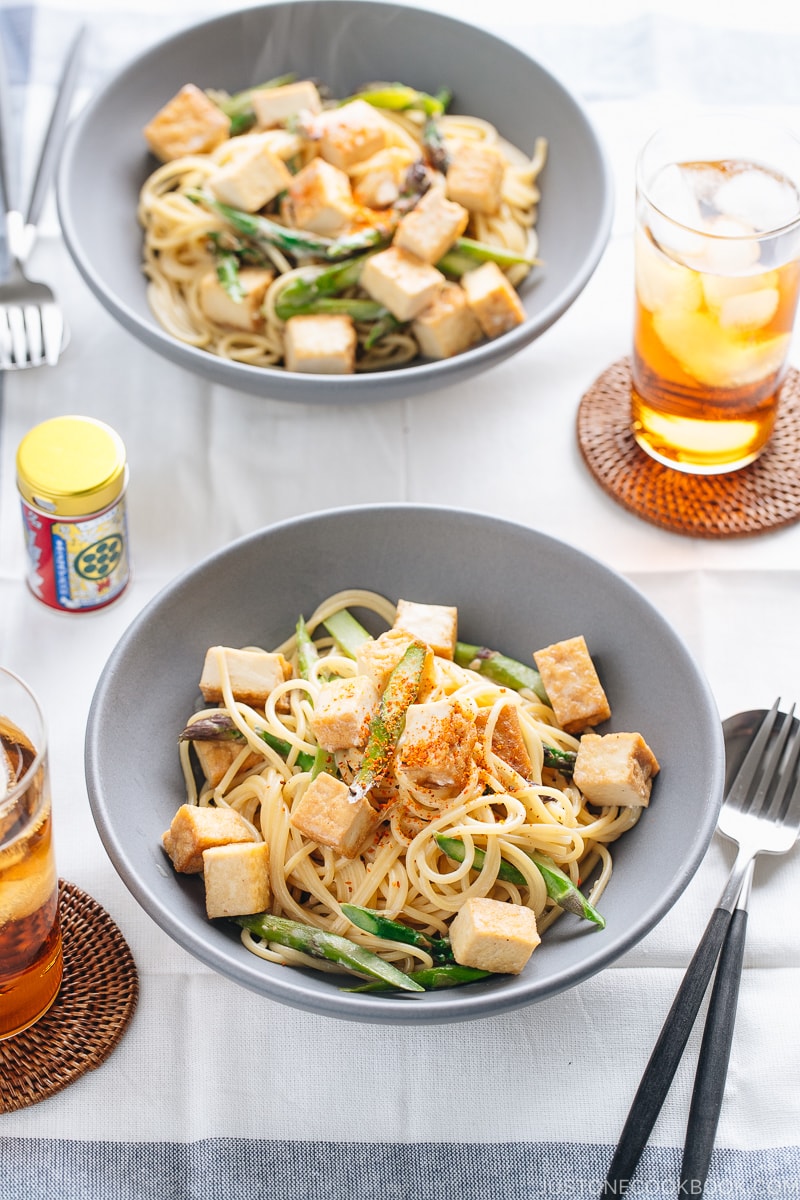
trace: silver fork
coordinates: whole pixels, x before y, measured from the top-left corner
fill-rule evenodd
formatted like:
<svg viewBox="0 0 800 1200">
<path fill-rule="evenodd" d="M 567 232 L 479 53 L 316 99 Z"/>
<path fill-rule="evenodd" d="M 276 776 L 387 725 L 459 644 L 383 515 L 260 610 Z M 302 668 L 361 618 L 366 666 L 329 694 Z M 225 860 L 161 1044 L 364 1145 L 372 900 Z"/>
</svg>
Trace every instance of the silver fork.
<svg viewBox="0 0 800 1200">
<path fill-rule="evenodd" d="M 35 240 L 37 227 L 70 112 L 70 104 L 79 73 L 85 29 L 81 27 L 73 40 L 64 65 L 48 127 L 45 135 L 26 213 L 12 202 L 12 168 L 9 133 L 11 121 L 10 88 L 5 64 L 0 54 L 0 196 L 5 214 L 6 247 L 9 264 L 5 281 L 0 286 L 0 369 L 8 370 L 56 364 L 68 339 L 68 333 L 62 311 L 51 288 L 46 284 L 28 279 L 24 271 L 24 265 Z"/>
<path fill-rule="evenodd" d="M 779 699 L 764 718 L 727 793 L 718 820 L 719 831 L 738 845 L 738 851 L 727 883 L 686 972 L 647 1065 L 624 1126 L 600 1196 L 624 1196 L 673 1079 L 688 1040 L 714 968 L 727 935 L 738 898 L 748 886 L 754 860 L 761 853 L 783 854 L 793 848 L 800 829 L 800 723 L 794 720 L 794 705 L 788 715 L 779 712 Z M 681 1173 L 681 1187 L 696 1185 L 699 1189 L 684 1194 L 701 1194 L 711 1153 L 728 1057 L 713 1081 L 706 1078 L 711 1056 L 708 1047 L 698 1077 Z M 716 1104 L 716 1112 L 702 1127 L 698 1122 L 702 1104 Z M 722 1044 L 729 1043 L 735 1004 L 723 1013 L 731 1028 L 725 1029 Z M 725 965 L 726 978 L 741 968 L 741 957 Z M 709 1016 L 719 1033 L 723 1017 L 710 1011 Z"/>
</svg>

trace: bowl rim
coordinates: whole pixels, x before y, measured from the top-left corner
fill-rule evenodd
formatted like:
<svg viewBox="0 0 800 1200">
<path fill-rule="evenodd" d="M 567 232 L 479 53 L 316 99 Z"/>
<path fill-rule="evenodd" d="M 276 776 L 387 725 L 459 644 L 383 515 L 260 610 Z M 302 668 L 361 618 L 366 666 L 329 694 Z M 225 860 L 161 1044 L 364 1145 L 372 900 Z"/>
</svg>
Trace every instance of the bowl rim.
<svg viewBox="0 0 800 1200">
<path fill-rule="evenodd" d="M 266 395 L 280 383 L 282 391 L 313 391 L 315 385 L 326 384 L 320 397 L 303 396 L 304 402 L 325 404 L 374 399 L 365 394 L 380 386 L 389 396 L 405 392 L 411 384 L 416 390 L 434 389 L 467 374 L 481 371 L 518 351 L 542 334 L 562 316 L 582 292 L 597 267 L 610 238 L 614 209 L 614 179 L 609 156 L 580 97 L 557 73 L 505 39 L 477 25 L 431 10 L 402 5 L 409 16 L 468 29 L 526 60 L 560 92 L 572 108 L 595 152 L 600 173 L 602 201 L 594 237 L 581 267 L 545 308 L 502 336 L 482 343 L 444 360 L 425 360 L 415 365 L 343 376 L 309 373 L 287 373 L 283 368 L 259 367 L 224 359 L 179 341 L 160 327 L 155 319 L 146 321 L 110 289 L 102 275 L 87 262 L 68 197 L 74 159 L 80 147 L 84 128 L 114 90 L 135 75 L 144 64 L 180 42 L 185 35 L 245 18 L 257 12 L 271 13 L 326 5 L 377 11 L 394 7 L 385 0 L 281 0 L 271 5 L 240 8 L 187 25 L 139 52 L 119 69 L 93 94 L 68 128 L 57 172 L 56 197 L 59 220 L 66 247 L 86 285 L 121 325 L 150 348 L 173 362 L 219 383 Z"/>
<path fill-rule="evenodd" d="M 561 994 L 614 964 L 662 920 L 691 880 L 704 857 L 714 832 L 723 792 L 725 761 L 723 726 L 707 679 L 675 628 L 631 581 L 596 557 L 534 527 L 483 512 L 452 506 L 399 501 L 324 509 L 292 517 L 262 527 L 225 544 L 167 583 L 140 611 L 117 642 L 99 678 L 87 720 L 84 753 L 85 774 L 91 810 L 101 840 L 122 881 L 148 915 L 180 946 L 211 969 L 270 999 L 325 1016 L 376 1024 L 414 1024 L 445 1023 L 493 1016 Z M 358 513 L 395 513 L 400 510 L 413 515 L 438 514 L 514 529 L 570 553 L 630 592 L 683 653 L 704 706 L 713 743 L 705 747 L 710 768 L 708 801 L 702 808 L 691 851 L 684 857 L 669 888 L 609 944 L 601 942 L 596 950 L 587 942 L 586 953 L 555 980 L 521 976 L 503 976 L 476 984 L 471 989 L 406 998 L 342 992 L 309 992 L 302 970 L 285 970 L 269 976 L 254 954 L 228 955 L 184 925 L 137 875 L 119 838 L 103 793 L 97 753 L 101 711 L 114 687 L 118 663 L 161 604 L 175 592 L 190 589 L 211 564 L 261 542 L 266 537 L 323 520 L 345 520 Z"/>
</svg>

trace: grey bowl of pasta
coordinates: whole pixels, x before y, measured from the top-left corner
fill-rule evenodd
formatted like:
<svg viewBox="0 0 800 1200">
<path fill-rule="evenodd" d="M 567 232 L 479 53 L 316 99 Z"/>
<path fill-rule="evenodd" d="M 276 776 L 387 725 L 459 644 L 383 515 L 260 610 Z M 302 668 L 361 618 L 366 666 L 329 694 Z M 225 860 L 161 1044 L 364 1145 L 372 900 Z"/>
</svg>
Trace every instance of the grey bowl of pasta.
<svg viewBox="0 0 800 1200">
<path fill-rule="evenodd" d="M 613 205 L 611 177 L 605 154 L 581 104 L 552 74 L 519 50 L 480 29 L 432 12 L 366 0 L 300 0 L 232 12 L 189 28 L 148 50 L 106 83 L 74 121 L 59 170 L 58 204 L 65 241 L 83 278 L 112 316 L 154 351 L 215 383 L 276 399 L 325 404 L 397 398 L 452 384 L 525 348 L 567 310 L 591 277 L 608 239 Z"/>
<path fill-rule="evenodd" d="M 94 695 L 86 736 L 86 782 L 97 828 L 117 871 L 146 912 L 183 948 L 236 983 L 280 1002 L 333 1017 L 387 1023 L 445 1022 L 483 1017 L 527 1005 L 581 984 L 631 949 L 672 908 L 703 857 L 715 825 L 725 769 L 721 726 L 707 685 L 677 633 L 633 586 L 591 556 L 524 526 L 463 510 L 386 504 L 312 514 L 258 531 L 219 551 L 166 587 L 133 622 L 111 655 Z"/>
</svg>

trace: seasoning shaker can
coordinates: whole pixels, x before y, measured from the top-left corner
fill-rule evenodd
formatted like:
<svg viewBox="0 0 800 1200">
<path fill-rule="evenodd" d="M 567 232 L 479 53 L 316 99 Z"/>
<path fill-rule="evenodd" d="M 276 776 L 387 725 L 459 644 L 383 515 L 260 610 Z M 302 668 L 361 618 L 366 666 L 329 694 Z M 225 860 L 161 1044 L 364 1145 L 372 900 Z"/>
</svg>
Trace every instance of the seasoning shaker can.
<svg viewBox="0 0 800 1200">
<path fill-rule="evenodd" d="M 116 432 L 100 420 L 79 416 L 64 416 L 45 421 L 28 432 L 18 447 L 16 465 L 28 561 L 27 582 L 34 595 L 45 604 L 60 611 L 83 612 L 105 607 L 121 595 L 130 577 L 125 496 L 128 478 L 124 443 Z"/>
</svg>

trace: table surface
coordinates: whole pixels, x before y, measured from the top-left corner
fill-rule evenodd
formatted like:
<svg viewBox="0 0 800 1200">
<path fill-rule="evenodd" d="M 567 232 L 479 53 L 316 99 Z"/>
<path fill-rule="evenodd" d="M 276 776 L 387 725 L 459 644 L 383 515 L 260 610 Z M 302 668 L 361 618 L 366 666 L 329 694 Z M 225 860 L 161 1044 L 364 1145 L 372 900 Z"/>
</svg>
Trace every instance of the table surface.
<svg viewBox="0 0 800 1200">
<path fill-rule="evenodd" d="M 132 948 L 140 972 L 141 1001 L 125 1037 L 103 1066 L 39 1105 L 1 1118 L 0 1200 L 63 1197 L 388 1197 L 392 1200 L 541 1196 L 578 1200 L 595 1195 L 653 1042 L 732 861 L 732 847 L 717 838 L 681 900 L 649 936 L 600 976 L 552 1000 L 500 1017 L 433 1029 L 357 1026 L 294 1011 L 240 989 L 185 954 L 140 909 L 115 873 L 93 826 L 83 775 L 83 734 L 90 700 L 106 658 L 134 616 L 174 576 L 237 536 L 301 512 L 380 501 L 412 501 L 475 508 L 523 522 L 591 553 L 635 583 L 678 630 L 705 673 L 722 717 L 791 696 L 800 667 L 800 525 L 754 538 L 713 541 L 674 535 L 639 520 L 602 493 L 583 465 L 574 433 L 579 399 L 605 367 L 629 351 L 632 317 L 632 173 L 636 148 L 666 115 L 714 104 L 775 116 L 800 133 L 800 20 L 781 5 L 659 4 L 565 0 L 549 14 L 506 0 L 486 8 L 466 0 L 458 14 L 495 31 L 538 57 L 582 97 L 607 148 L 616 178 L 617 204 L 612 237 L 595 275 L 570 311 L 532 346 L 474 381 L 418 398 L 370 407 L 316 408 L 255 398 L 207 384 L 155 356 L 114 323 L 85 287 L 62 244 L 52 203 L 29 270 L 53 283 L 68 312 L 73 340 L 58 367 L 6 376 L 0 431 L 0 661 L 28 679 L 49 716 L 59 872 L 98 900 L 112 914 Z M 735 1041 L 708 1195 L 800 1197 L 800 1038 L 796 1018 L 800 957 L 794 901 L 800 869 L 798 856 L 758 862 Z M 79 618 L 49 611 L 28 593 L 13 464 L 17 442 L 39 420 L 74 412 L 100 417 L 120 431 L 130 462 L 129 516 L 135 575 L 124 597 L 105 611 Z M 30 171 L 66 42 L 81 19 L 90 27 L 82 100 L 133 53 L 215 8 L 182 0 L 140 0 L 130 5 L 53 0 L 0 9 L 0 31 L 12 61 L 24 174 Z M 649 1198 L 673 1196 L 700 1032 L 696 1032 L 629 1194 Z M 347 445 L 356 470 L 311 478 L 298 474 L 296 447 L 310 437 Z M 467 463 L 476 429 L 489 463 L 514 439 L 517 471 L 485 471 L 478 487 Z M 394 1068 L 387 1079 L 387 1040 Z"/>
</svg>

